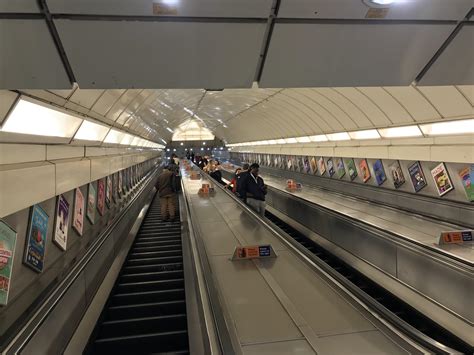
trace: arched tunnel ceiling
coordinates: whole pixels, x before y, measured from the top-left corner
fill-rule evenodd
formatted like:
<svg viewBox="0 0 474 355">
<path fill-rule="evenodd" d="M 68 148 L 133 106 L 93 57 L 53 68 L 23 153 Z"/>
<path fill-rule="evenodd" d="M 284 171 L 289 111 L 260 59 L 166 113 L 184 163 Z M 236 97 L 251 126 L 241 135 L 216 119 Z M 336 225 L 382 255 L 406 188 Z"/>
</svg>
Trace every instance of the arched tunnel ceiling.
<svg viewBox="0 0 474 355">
<path fill-rule="evenodd" d="M 110 125 L 126 130 L 157 142 L 170 141 L 174 130 L 183 123 L 192 118 L 199 120 L 217 136 L 229 143 L 320 134 L 363 129 L 406 125 L 423 122 L 433 122 L 451 119 L 473 118 L 474 114 L 474 86 L 449 86 L 423 87 L 410 86 L 406 87 L 354 87 L 330 88 L 262 89 L 228 89 L 221 91 L 189 90 L 172 89 L 166 90 L 82 90 L 78 88 L 71 90 L 26 90 L 22 92 L 101 120 Z"/>
</svg>

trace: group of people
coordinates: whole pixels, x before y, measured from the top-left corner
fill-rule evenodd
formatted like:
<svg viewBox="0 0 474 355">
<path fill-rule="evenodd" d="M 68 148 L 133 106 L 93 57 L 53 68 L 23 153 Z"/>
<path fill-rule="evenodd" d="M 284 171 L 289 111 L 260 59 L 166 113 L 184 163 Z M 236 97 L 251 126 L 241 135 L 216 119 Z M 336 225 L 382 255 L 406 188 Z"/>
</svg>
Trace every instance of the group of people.
<svg viewBox="0 0 474 355">
<path fill-rule="evenodd" d="M 256 162 L 250 165 L 246 163 L 241 168 L 237 168 L 231 181 L 224 187 L 231 188 L 234 193 L 261 216 L 265 216 L 265 197 L 267 193 L 267 187 L 259 173 L 259 166 Z M 163 221 L 174 221 L 176 213 L 176 194 L 179 189 L 179 160 L 175 153 L 173 154 L 168 165 L 164 168 L 157 181 L 156 187 L 159 193 L 161 209 L 161 217 Z M 221 166 L 219 160 L 212 160 L 187 152 L 186 157 L 191 160 L 220 184 L 224 184 L 222 177 Z"/>
<path fill-rule="evenodd" d="M 233 178 L 226 186 L 226 188 L 231 188 L 234 193 L 259 214 L 265 217 L 265 207 L 266 209 L 265 197 L 267 193 L 267 187 L 264 183 L 263 178 L 259 174 L 259 166 L 256 162 L 250 165 L 246 163 L 241 168 L 237 168 Z"/>
</svg>

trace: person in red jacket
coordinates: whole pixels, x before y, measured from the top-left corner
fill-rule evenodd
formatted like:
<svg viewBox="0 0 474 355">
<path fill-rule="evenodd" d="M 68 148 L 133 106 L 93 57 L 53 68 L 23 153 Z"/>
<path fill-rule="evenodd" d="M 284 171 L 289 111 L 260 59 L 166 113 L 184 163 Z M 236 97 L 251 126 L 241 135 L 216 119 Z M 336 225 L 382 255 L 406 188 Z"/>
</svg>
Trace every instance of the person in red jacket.
<svg viewBox="0 0 474 355">
<path fill-rule="evenodd" d="M 226 185 L 225 184 L 225 188 L 227 188 L 230 186 L 232 186 L 232 192 L 235 193 L 236 193 L 237 189 L 237 177 L 240 173 L 242 170 L 241 168 L 237 168 L 233 177 L 230 182 Z"/>
</svg>

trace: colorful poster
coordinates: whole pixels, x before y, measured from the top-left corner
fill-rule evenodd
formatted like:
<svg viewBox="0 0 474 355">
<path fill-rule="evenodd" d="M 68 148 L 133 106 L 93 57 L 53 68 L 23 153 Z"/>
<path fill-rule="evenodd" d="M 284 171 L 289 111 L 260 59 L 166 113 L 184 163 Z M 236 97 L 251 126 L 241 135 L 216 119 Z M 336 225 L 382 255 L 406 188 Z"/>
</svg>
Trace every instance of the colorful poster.
<svg viewBox="0 0 474 355">
<path fill-rule="evenodd" d="M 0 220 L 0 305 L 7 305 L 11 281 L 12 274 L 17 232 L 10 227 L 4 222 Z"/>
<path fill-rule="evenodd" d="M 24 262 L 29 267 L 38 272 L 42 272 L 44 267 L 45 252 L 47 232 L 49 216 L 46 213 L 39 205 L 34 205 L 31 209 L 31 213 L 28 231 L 27 235 Z"/>
<path fill-rule="evenodd" d="M 317 172 L 317 162 L 315 157 L 312 157 L 310 161 L 311 170 L 312 174 L 316 174 Z"/>
<path fill-rule="evenodd" d="M 375 162 L 373 165 L 374 173 L 378 186 L 382 185 L 386 180 L 386 176 L 383 165 L 382 160 L 379 159 L 375 161 Z"/>
<path fill-rule="evenodd" d="M 53 241 L 58 247 L 64 251 L 66 250 L 67 244 L 68 227 L 69 219 L 69 204 L 62 194 L 57 197 L 55 219 L 55 224 L 53 237 Z"/>
<path fill-rule="evenodd" d="M 320 173 L 321 177 L 322 176 L 325 174 L 326 170 L 325 161 L 324 163 L 324 158 L 322 157 L 321 156 L 318 160 L 318 169 Z"/>
<path fill-rule="evenodd" d="M 391 174 L 394 186 L 397 189 L 402 186 L 405 182 L 405 178 L 399 162 L 398 160 L 394 162 L 389 166 L 390 174 Z"/>
<path fill-rule="evenodd" d="M 76 188 L 75 191 L 74 209 L 73 220 L 73 227 L 77 232 L 81 237 L 83 232 L 84 213 L 84 209 L 85 205 L 84 196 L 79 188 Z"/>
<path fill-rule="evenodd" d="M 86 215 L 90 222 L 93 224 L 95 223 L 95 216 L 96 200 L 97 192 L 92 183 L 88 183 L 88 193 L 87 208 Z"/>
<path fill-rule="evenodd" d="M 276 168 L 280 168 L 279 159 L 279 157 L 278 156 L 274 156 L 274 167 Z"/>
<path fill-rule="evenodd" d="M 346 159 L 346 164 L 349 174 L 351 181 L 353 181 L 358 175 L 354 160 L 352 158 L 347 160 Z"/>
<path fill-rule="evenodd" d="M 413 164 L 408 168 L 411 179 L 415 192 L 418 192 L 427 185 L 426 179 L 423 172 L 420 162 L 416 162 Z"/>
<path fill-rule="evenodd" d="M 359 163 L 359 166 L 363 182 L 365 183 L 366 182 L 370 179 L 371 175 L 369 167 L 366 159 L 362 159 Z"/>
<path fill-rule="evenodd" d="M 308 174 L 311 172 L 310 161 L 309 163 L 309 159 L 306 155 L 306 157 L 304 157 L 303 166 L 304 164 L 304 172 Z"/>
<path fill-rule="evenodd" d="M 435 168 L 431 170 L 431 173 L 438 191 L 439 195 L 442 196 L 454 189 L 454 187 L 451 180 L 450 179 L 449 175 L 444 163 L 440 163 L 440 164 L 435 167 Z"/>
<path fill-rule="evenodd" d="M 116 173 L 112 175 L 113 181 L 113 192 L 112 196 L 115 203 L 117 202 L 118 198 L 118 174 Z"/>
<path fill-rule="evenodd" d="M 331 177 L 335 174 L 335 170 L 334 165 L 332 158 L 329 158 L 327 161 L 327 169 L 330 176 Z"/>
<path fill-rule="evenodd" d="M 287 161 L 287 170 L 291 170 L 292 168 L 292 160 L 290 156 L 288 156 L 286 157 Z"/>
<path fill-rule="evenodd" d="M 341 179 L 346 173 L 344 166 L 344 163 L 342 158 L 337 158 L 336 162 L 336 166 L 338 177 Z"/>
<path fill-rule="evenodd" d="M 295 171 L 299 172 L 303 172 L 303 162 L 302 157 L 297 156 L 293 158 L 295 159 L 295 166 L 296 167 Z"/>
<path fill-rule="evenodd" d="M 97 188 L 98 192 L 97 193 L 97 211 L 98 209 L 100 216 L 104 215 L 105 211 L 105 204 L 106 192 L 105 183 L 104 179 L 99 179 L 98 181 Z"/>
<path fill-rule="evenodd" d="M 105 198 L 107 206 L 110 208 L 112 195 L 113 188 L 112 185 L 112 180 L 111 176 L 107 176 L 106 179 L 106 198 Z"/>
<path fill-rule="evenodd" d="M 462 181 L 463 186 L 465 190 L 467 197 L 470 202 L 474 201 L 474 187 L 472 183 L 472 181 L 474 174 L 474 164 L 467 166 L 459 171 L 459 175 Z"/>
</svg>

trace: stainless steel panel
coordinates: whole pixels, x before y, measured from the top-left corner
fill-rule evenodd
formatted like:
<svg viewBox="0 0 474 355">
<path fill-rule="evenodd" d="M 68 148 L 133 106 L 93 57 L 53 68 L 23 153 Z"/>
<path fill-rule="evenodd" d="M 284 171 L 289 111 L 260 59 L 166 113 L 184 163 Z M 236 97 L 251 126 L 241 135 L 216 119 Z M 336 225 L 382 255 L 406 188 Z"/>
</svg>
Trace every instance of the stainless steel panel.
<svg viewBox="0 0 474 355">
<path fill-rule="evenodd" d="M 28 354 L 37 355 L 38 353 L 51 354 L 58 354 L 62 352 L 69 340 L 86 309 L 85 284 L 84 276 L 82 273 L 77 280 L 72 285 L 54 309 L 52 313 L 48 316 L 39 329 L 28 343 L 21 354 Z"/>
<path fill-rule="evenodd" d="M 0 19 L 0 32 L 2 36 L 0 43 L 0 69 L 0 89 L 67 89 L 72 87 L 46 24 L 45 20 L 22 20 Z"/>
<path fill-rule="evenodd" d="M 185 22 L 95 21 L 81 21 L 57 20 L 55 23 L 78 82 L 81 88 L 129 88 L 133 87 L 152 88 L 248 88 L 252 85 L 266 25 L 262 23 L 219 23 Z M 90 60 L 90 53 L 94 53 L 94 61 Z"/>
<path fill-rule="evenodd" d="M 342 23 L 277 23 L 274 28 L 259 87 L 313 87 L 342 86 L 383 86 L 409 85 L 441 45 L 454 28 L 455 24 L 379 24 Z"/>
<path fill-rule="evenodd" d="M 164 15 L 168 16 L 215 17 L 230 17 L 263 18 L 269 16 L 273 0 L 181 0 L 177 1 L 157 0 L 135 0 L 132 2 L 128 0 L 83 0 L 79 1 L 59 0 L 48 0 L 48 4 L 51 12 L 56 13 L 80 14 L 120 15 L 127 16 L 145 16 Z M 164 12 L 160 13 L 156 11 L 155 4 L 168 5 L 169 13 Z"/>
<path fill-rule="evenodd" d="M 248 355 L 259 355 L 263 354 L 282 355 L 289 355 L 316 354 L 309 344 L 306 340 L 296 340 L 292 341 L 278 342 L 271 343 L 259 344 L 255 344 L 243 345 L 242 350 L 243 354 Z"/>
<path fill-rule="evenodd" d="M 444 265 L 432 259 L 406 249 L 398 248 L 397 255 L 398 264 L 397 267 L 398 278 L 402 281 L 410 285 L 424 294 L 451 309 L 471 322 L 474 322 L 474 307 L 472 307 L 472 295 L 474 295 L 474 274 L 467 272 L 457 272 L 450 267 Z"/>
<path fill-rule="evenodd" d="M 232 231 L 229 227 L 226 222 L 213 222 L 211 223 L 200 223 L 199 226 L 200 230 L 200 234 L 203 239 L 204 243 L 206 247 L 207 254 L 211 256 L 220 255 L 232 255 L 235 247 L 239 245 L 239 241 L 235 237 Z"/>
<path fill-rule="evenodd" d="M 474 45 L 474 24 L 465 24 L 452 41 L 430 68 L 422 78 L 419 83 L 421 85 L 474 85 L 474 50 L 472 49 Z"/>
<path fill-rule="evenodd" d="M 362 1 L 346 0 L 282 0 L 279 13 L 279 17 L 290 18 L 347 19 L 365 19 L 369 6 Z M 394 2 L 392 5 L 380 6 L 389 9 L 385 19 L 419 20 L 461 20 L 469 11 L 472 6 L 472 0 L 411 0 Z"/>
</svg>

